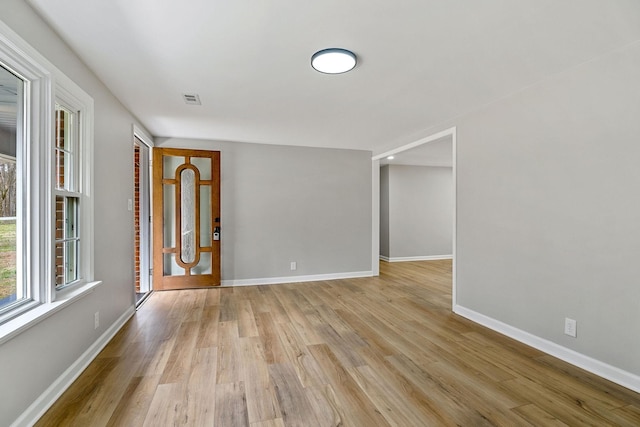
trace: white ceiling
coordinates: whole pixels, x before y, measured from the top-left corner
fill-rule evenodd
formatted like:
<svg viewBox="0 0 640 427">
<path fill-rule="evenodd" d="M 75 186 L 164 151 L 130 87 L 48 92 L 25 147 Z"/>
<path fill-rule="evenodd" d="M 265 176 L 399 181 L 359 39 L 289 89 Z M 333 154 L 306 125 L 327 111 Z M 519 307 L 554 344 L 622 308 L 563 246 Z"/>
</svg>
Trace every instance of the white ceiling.
<svg viewBox="0 0 640 427">
<path fill-rule="evenodd" d="M 640 27 L 640 3 L 636 0 L 403 0 L 396 1 L 332 0 L 301 2 L 278 0 L 267 1 L 197 0 L 167 1 L 150 0 L 28 0 L 154 136 L 199 138 L 262 143 L 365 149 L 380 152 L 428 136 L 431 128 L 465 114 L 559 72 L 637 39 Z M 324 75 L 310 68 L 310 57 L 315 51 L 330 47 L 342 47 L 354 51 L 360 60 L 354 71 L 340 75 Z M 187 93 L 200 94 L 202 106 L 185 105 L 181 95 Z"/>
</svg>

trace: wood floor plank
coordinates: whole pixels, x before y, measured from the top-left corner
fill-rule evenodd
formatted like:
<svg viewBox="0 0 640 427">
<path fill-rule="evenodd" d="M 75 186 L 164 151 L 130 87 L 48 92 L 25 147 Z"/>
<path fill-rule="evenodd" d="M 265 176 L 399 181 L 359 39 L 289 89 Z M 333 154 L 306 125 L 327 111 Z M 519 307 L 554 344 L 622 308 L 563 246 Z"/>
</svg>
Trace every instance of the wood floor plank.
<svg viewBox="0 0 640 427">
<path fill-rule="evenodd" d="M 102 382 L 98 383 L 98 389 L 96 393 L 90 396 L 85 396 L 85 406 L 75 419 L 75 425 L 106 425 L 120 402 L 132 378 L 138 367 L 142 363 L 143 355 L 142 351 L 135 352 L 133 351 L 119 359 L 115 368 L 106 376 Z"/>
<path fill-rule="evenodd" d="M 163 384 L 168 383 L 185 382 L 189 375 L 191 368 L 191 364 L 196 346 L 196 341 L 199 330 L 199 326 L 198 322 L 188 321 L 182 324 L 180 328 L 172 350 L 166 363 L 160 382 Z"/>
<path fill-rule="evenodd" d="M 300 302 L 291 298 L 291 294 L 285 289 L 279 289 L 279 287 L 274 287 L 273 290 L 274 294 L 279 297 L 282 307 L 284 308 L 291 323 L 296 329 L 307 345 L 324 343 L 324 341 L 317 333 L 310 323 L 305 314 L 300 308 L 298 304 Z"/>
<path fill-rule="evenodd" d="M 514 409 L 514 412 L 518 413 L 521 417 L 529 422 L 534 425 L 539 426 L 550 426 L 563 427 L 568 425 L 553 416 L 544 411 L 534 404 L 528 404 L 520 406 Z"/>
<path fill-rule="evenodd" d="M 581 399 L 575 399 L 570 397 L 545 388 L 539 384 L 526 378 L 522 377 L 502 382 L 509 385 L 513 391 L 525 399 L 535 403 L 539 408 L 565 423 L 571 425 L 598 426 L 614 426 L 615 424 L 607 420 L 603 413 L 598 414 L 591 411 L 589 407 L 585 406 Z"/>
<path fill-rule="evenodd" d="M 479 358 L 483 358 L 500 365 L 502 369 L 510 371 L 512 376 L 518 376 L 512 366 L 517 363 L 520 375 L 525 374 L 526 378 L 538 384 L 544 388 L 562 394 L 570 400 L 583 401 L 585 407 L 593 408 L 597 412 L 607 413 L 626 404 L 623 400 L 595 391 L 584 383 L 572 377 L 545 370 L 537 361 L 515 353 L 505 356 L 504 350 L 496 351 L 496 347 L 483 348 L 479 351 L 473 350 L 475 344 L 467 342 L 466 348 L 472 349 Z M 542 384 L 540 378 L 544 378 Z"/>
<path fill-rule="evenodd" d="M 433 368 L 437 367 L 437 363 L 431 364 L 424 368 L 420 367 L 410 359 L 402 355 L 386 357 L 397 371 L 424 393 L 437 408 L 443 420 L 449 420 L 454 424 L 463 426 L 470 425 L 486 426 L 494 424 L 484 412 L 504 412 L 504 408 L 498 408 L 493 404 L 478 408 L 478 400 L 485 402 L 490 400 L 480 396 L 474 396 L 475 391 L 466 389 L 455 382 L 451 381 L 451 375 L 443 377 L 440 372 L 431 372 Z M 505 422 L 504 425 L 515 425 L 524 424 L 512 421 L 511 423 Z"/>
<path fill-rule="evenodd" d="M 624 402 L 624 405 L 631 405 L 640 408 L 640 394 L 636 393 L 629 393 L 628 389 L 602 378 L 589 373 L 583 369 L 579 369 L 566 363 L 559 359 L 545 354 L 540 354 L 540 356 L 535 358 L 535 362 L 542 367 L 551 368 L 549 372 L 553 375 L 558 375 L 565 380 L 569 377 L 574 380 L 579 384 L 588 386 L 590 390 L 602 397 L 609 397 L 619 402 Z"/>
<path fill-rule="evenodd" d="M 227 383 L 237 383 L 243 380 L 241 353 L 239 347 L 239 338 L 237 321 L 226 321 L 219 323 L 219 342 L 217 354 L 218 358 L 217 363 L 217 370 L 216 381 L 218 384 Z"/>
<path fill-rule="evenodd" d="M 279 298 L 274 291 L 274 287 L 268 286 L 259 286 L 258 289 L 264 301 L 267 305 L 266 307 L 258 307 L 256 312 L 269 312 L 274 322 L 278 324 L 281 323 L 287 323 L 292 322 L 286 310 L 283 306 Z"/>
<path fill-rule="evenodd" d="M 280 418 L 282 416 L 274 388 L 276 388 L 271 381 L 269 369 L 262 347 L 260 340 L 256 337 L 240 338 L 240 350 L 243 363 L 243 378 L 247 400 L 248 419 L 252 423 Z"/>
<path fill-rule="evenodd" d="M 216 306 L 220 305 L 220 289 L 222 288 L 207 288 L 206 291 L 205 307 L 212 306 Z"/>
<path fill-rule="evenodd" d="M 201 320 L 198 326 L 198 333 L 196 341 L 197 348 L 207 348 L 217 346 L 218 340 L 218 328 L 219 324 L 218 322 L 220 310 L 219 305 L 208 305 L 203 308 Z"/>
<path fill-rule="evenodd" d="M 171 383 L 167 384 L 162 384 L 158 385 L 152 401 L 142 426 L 145 427 L 170 426 L 184 425 L 186 420 L 182 419 L 186 384 L 176 383 Z"/>
<path fill-rule="evenodd" d="M 236 304 L 237 298 L 234 297 L 234 288 L 221 288 L 220 291 L 220 313 L 219 322 L 225 322 L 234 321 L 238 319 L 237 315 Z"/>
<path fill-rule="evenodd" d="M 330 324 L 319 324 L 314 327 L 316 332 L 331 349 L 340 361 L 343 367 L 352 367 L 361 366 L 365 363 L 357 351 L 358 347 L 347 345 L 347 341 L 342 338 L 333 328 Z"/>
<path fill-rule="evenodd" d="M 378 332 L 366 322 L 365 322 L 356 315 L 343 309 L 336 309 L 336 314 L 340 316 L 345 322 L 349 324 L 352 329 L 360 332 L 359 333 L 361 338 L 367 346 L 375 348 L 380 354 L 387 355 L 391 355 L 397 352 L 397 348 L 382 338 Z"/>
<path fill-rule="evenodd" d="M 426 406 L 417 406 L 412 404 L 400 390 L 396 388 L 373 370 L 371 366 L 367 365 L 349 369 L 352 376 L 361 388 L 390 425 L 400 427 L 418 425 L 435 425 L 439 421 L 437 417 L 426 410 Z"/>
<path fill-rule="evenodd" d="M 259 335 L 259 333 L 256 325 L 255 318 L 251 303 L 248 299 L 242 299 L 237 302 L 238 317 L 239 337 L 255 337 Z"/>
<path fill-rule="evenodd" d="M 628 405 L 623 407 L 616 409 L 612 411 L 612 419 L 620 425 L 623 426 L 640 426 L 640 407 L 633 405 Z"/>
<path fill-rule="evenodd" d="M 187 299 L 187 304 L 184 309 L 185 313 L 182 319 L 183 322 L 196 322 L 201 319 L 206 300 L 207 293 L 207 289 L 194 289 L 189 291 L 190 298 Z"/>
<path fill-rule="evenodd" d="M 139 376 L 145 376 L 162 375 L 165 369 L 175 345 L 177 338 L 177 328 L 176 332 L 168 339 L 150 341 L 148 349 L 136 375 Z"/>
<path fill-rule="evenodd" d="M 260 312 L 255 315 L 256 321 L 256 326 L 263 348 L 264 353 L 267 363 L 271 364 L 278 363 L 283 363 L 287 362 L 286 352 L 283 350 L 279 335 L 278 336 L 279 324 L 274 323 L 270 312 Z"/>
<path fill-rule="evenodd" d="M 379 277 L 262 286 L 154 292 L 138 312 L 39 421 L 36 426 L 226 426 L 280 427 L 293 425 L 316 426 L 554 426 L 640 426 L 640 395 L 476 324 L 451 312 L 451 260 L 392 263 L 382 263 Z"/>
<path fill-rule="evenodd" d="M 326 344 L 308 346 L 310 351 L 329 379 L 337 397 L 337 400 L 341 402 L 337 409 L 340 413 L 340 417 L 347 425 L 388 426 L 389 424 L 379 411 L 368 398 L 365 393 L 358 385 Z"/>
<path fill-rule="evenodd" d="M 249 425 L 252 427 L 285 427 L 285 425 L 282 419 L 278 417 L 278 419 L 263 421 L 252 423 Z"/>
<path fill-rule="evenodd" d="M 88 399 L 100 392 L 101 382 L 94 381 L 94 378 L 106 378 L 118 365 L 118 358 L 100 358 L 91 363 L 80 377 L 73 383 L 71 387 L 64 392 L 60 399 L 54 403 L 45 416 L 40 419 L 36 424 L 37 427 L 59 426 L 73 426 L 75 420 L 82 412 L 86 405 Z"/>
<path fill-rule="evenodd" d="M 147 375 L 149 376 L 137 377 L 133 377 L 108 421 L 107 427 L 132 426 L 136 426 L 143 425 L 160 380 L 160 375 Z M 92 419 L 90 424 L 95 425 L 95 421 Z"/>
<path fill-rule="evenodd" d="M 207 348 L 197 348 L 194 353 L 191 365 L 192 368 L 188 379 L 186 391 L 186 405 L 183 406 L 183 415 L 181 418 L 186 421 L 186 425 L 208 426 L 212 426 L 214 422 L 215 409 L 214 400 L 212 396 L 214 389 L 213 385 L 216 384 L 217 366 L 217 348 L 213 347 Z"/>
<path fill-rule="evenodd" d="M 334 427 L 348 425 L 341 419 L 339 407 L 335 393 L 330 385 L 327 384 L 322 386 L 316 386 L 306 387 L 305 390 L 306 395 L 316 417 L 319 426 L 325 427 Z"/>
<path fill-rule="evenodd" d="M 321 386 L 329 383 L 329 381 L 316 361 L 310 354 L 307 347 L 295 328 L 289 323 L 279 324 L 277 331 L 279 335 L 283 350 L 287 356 L 287 361 L 292 364 L 300 382 L 305 388 L 311 386 Z"/>
<path fill-rule="evenodd" d="M 215 391 L 215 417 L 214 426 L 237 427 L 249 426 L 249 424 L 244 386 L 242 382 L 235 383 L 217 384 Z"/>
<path fill-rule="evenodd" d="M 274 386 L 284 424 L 289 427 L 304 427 L 317 424 L 317 419 L 308 400 L 303 388 L 292 366 L 288 363 L 276 364 L 269 365 L 269 373 Z"/>
</svg>

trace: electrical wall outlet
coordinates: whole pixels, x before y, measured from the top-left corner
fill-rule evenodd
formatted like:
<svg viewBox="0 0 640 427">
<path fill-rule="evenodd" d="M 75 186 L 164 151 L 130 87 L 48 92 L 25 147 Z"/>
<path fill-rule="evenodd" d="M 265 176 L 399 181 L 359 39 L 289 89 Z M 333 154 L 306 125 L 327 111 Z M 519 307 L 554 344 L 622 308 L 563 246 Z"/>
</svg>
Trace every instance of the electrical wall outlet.
<svg viewBox="0 0 640 427">
<path fill-rule="evenodd" d="M 565 322 L 564 333 L 569 336 L 573 337 L 577 337 L 577 324 L 576 320 L 568 318 L 565 318 Z"/>
<path fill-rule="evenodd" d="M 292 261 L 290 264 L 290 267 L 291 271 L 295 271 L 297 268 L 297 263 L 296 261 Z"/>
<path fill-rule="evenodd" d="M 98 328 L 99 326 L 99 311 L 94 313 L 94 330 Z"/>
</svg>

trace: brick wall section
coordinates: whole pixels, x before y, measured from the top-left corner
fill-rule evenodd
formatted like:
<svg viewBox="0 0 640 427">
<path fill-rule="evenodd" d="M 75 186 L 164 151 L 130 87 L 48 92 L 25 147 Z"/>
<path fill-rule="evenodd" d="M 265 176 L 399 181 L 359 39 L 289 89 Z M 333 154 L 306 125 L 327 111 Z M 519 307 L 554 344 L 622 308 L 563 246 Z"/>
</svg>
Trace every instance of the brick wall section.
<svg viewBox="0 0 640 427">
<path fill-rule="evenodd" d="M 134 235 L 135 249 L 134 247 L 135 277 L 135 292 L 140 293 L 140 246 L 140 147 L 134 145 Z"/>
<path fill-rule="evenodd" d="M 55 206 L 55 240 L 64 239 L 64 199 L 61 197 L 56 197 Z M 64 284 L 64 245 L 56 243 L 55 248 L 55 277 L 56 285 Z M 59 110 L 56 113 L 56 147 L 62 147 L 64 143 L 64 112 Z M 59 189 L 64 187 L 64 151 L 56 150 L 57 181 L 56 185 Z"/>
<path fill-rule="evenodd" d="M 64 147 L 65 139 L 65 134 L 64 111 L 58 110 L 56 112 L 56 148 L 68 148 Z M 57 184 L 57 188 L 64 188 L 65 183 L 64 168 L 64 158 L 65 152 L 56 149 Z"/>
<path fill-rule="evenodd" d="M 56 240 L 64 238 L 64 203 L 62 197 L 56 197 L 55 208 L 55 238 Z M 64 248 L 63 243 L 56 243 L 55 248 L 55 275 L 56 285 L 64 284 Z"/>
</svg>

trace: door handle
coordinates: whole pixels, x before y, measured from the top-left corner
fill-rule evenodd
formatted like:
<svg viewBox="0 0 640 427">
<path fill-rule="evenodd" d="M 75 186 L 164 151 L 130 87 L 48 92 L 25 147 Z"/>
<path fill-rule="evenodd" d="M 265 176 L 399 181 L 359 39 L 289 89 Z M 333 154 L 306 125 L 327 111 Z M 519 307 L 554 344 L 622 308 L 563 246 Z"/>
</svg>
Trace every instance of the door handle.
<svg viewBox="0 0 640 427">
<path fill-rule="evenodd" d="M 217 226 L 215 228 L 214 226 L 213 236 L 213 240 L 215 241 L 219 241 L 220 239 L 220 228 L 221 227 Z"/>
</svg>

